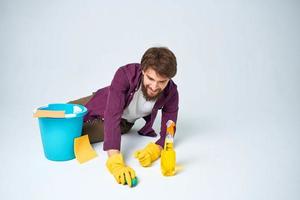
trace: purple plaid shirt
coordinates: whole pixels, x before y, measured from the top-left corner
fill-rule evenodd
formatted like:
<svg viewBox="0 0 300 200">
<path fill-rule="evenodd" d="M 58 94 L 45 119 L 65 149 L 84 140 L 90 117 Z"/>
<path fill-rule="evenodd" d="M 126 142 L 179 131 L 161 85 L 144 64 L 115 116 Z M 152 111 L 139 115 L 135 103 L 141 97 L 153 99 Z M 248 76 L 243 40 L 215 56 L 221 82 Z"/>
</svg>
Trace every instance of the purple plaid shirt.
<svg viewBox="0 0 300 200">
<path fill-rule="evenodd" d="M 141 82 L 142 74 L 141 66 L 137 62 L 120 67 L 115 74 L 110 86 L 105 87 L 98 90 L 90 101 L 86 105 L 88 112 L 84 119 L 84 121 L 98 117 L 104 119 L 104 143 L 103 150 L 116 149 L 120 150 L 121 134 L 120 125 L 121 117 L 125 108 L 128 106 L 132 99 L 134 94 L 138 89 Z M 172 120 L 176 123 L 177 119 L 179 98 L 176 84 L 171 79 L 154 106 L 151 113 L 147 116 L 143 117 L 146 122 L 143 128 L 138 131 L 140 135 L 153 137 L 157 136 L 152 127 L 156 117 L 158 110 L 162 109 L 162 115 L 160 137 L 155 143 L 163 147 L 166 133 L 166 123 L 168 120 Z"/>
</svg>

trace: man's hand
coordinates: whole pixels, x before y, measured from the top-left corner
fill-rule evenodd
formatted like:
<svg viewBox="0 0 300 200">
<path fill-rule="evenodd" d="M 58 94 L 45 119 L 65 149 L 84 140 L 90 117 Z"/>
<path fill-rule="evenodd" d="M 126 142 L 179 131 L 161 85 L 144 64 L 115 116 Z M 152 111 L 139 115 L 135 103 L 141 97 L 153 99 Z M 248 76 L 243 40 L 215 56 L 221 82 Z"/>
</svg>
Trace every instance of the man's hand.
<svg viewBox="0 0 300 200">
<path fill-rule="evenodd" d="M 122 155 L 123 154 L 117 153 L 115 153 L 109 157 L 106 163 L 106 165 L 111 174 L 113 175 L 118 183 L 123 185 L 127 184 L 131 187 L 133 186 L 132 183 L 132 179 L 134 179 L 136 177 L 135 172 L 133 169 L 125 165 Z"/>
<path fill-rule="evenodd" d="M 144 149 L 138 150 L 134 153 L 135 159 L 136 157 L 141 165 L 141 166 L 146 167 L 150 166 L 152 163 L 153 162 L 159 158 L 161 153 L 162 147 L 159 145 L 153 143 L 149 143 Z"/>
</svg>

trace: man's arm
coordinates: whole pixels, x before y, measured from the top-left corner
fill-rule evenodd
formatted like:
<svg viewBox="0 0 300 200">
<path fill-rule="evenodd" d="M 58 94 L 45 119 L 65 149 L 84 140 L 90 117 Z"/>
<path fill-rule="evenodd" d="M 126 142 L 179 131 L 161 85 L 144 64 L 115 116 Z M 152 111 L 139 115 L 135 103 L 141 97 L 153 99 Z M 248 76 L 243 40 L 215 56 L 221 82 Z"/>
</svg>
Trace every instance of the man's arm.
<svg viewBox="0 0 300 200">
<path fill-rule="evenodd" d="M 178 112 L 178 93 L 176 87 L 174 91 L 171 95 L 164 106 L 162 110 L 162 120 L 161 127 L 160 138 L 155 144 L 151 142 L 143 149 L 137 150 L 134 155 L 139 161 L 139 162 L 143 167 L 147 167 L 151 166 L 152 163 L 159 158 L 161 154 L 161 150 L 163 149 L 165 138 L 167 126 L 166 125 L 167 121 L 170 120 L 174 121 L 176 124 Z"/>
<path fill-rule="evenodd" d="M 120 150 L 121 134 L 120 123 L 122 114 L 124 108 L 126 95 L 129 88 L 129 82 L 123 68 L 122 67 L 117 70 L 109 88 L 107 102 L 104 114 L 104 143 L 103 148 L 105 151 L 112 150 Z"/>
<path fill-rule="evenodd" d="M 127 184 L 131 187 L 133 186 L 132 181 L 136 177 L 135 172 L 133 169 L 126 165 L 122 155 L 120 152 L 121 132 L 120 127 L 120 123 L 125 103 L 126 92 L 128 91 L 129 87 L 129 82 L 125 73 L 122 67 L 117 70 L 110 86 L 108 96 L 106 108 L 104 114 L 104 143 L 103 147 L 106 152 L 107 150 L 108 158 L 106 164 L 108 170 L 114 177 L 119 184 Z"/>
<path fill-rule="evenodd" d="M 165 138 L 166 134 L 166 130 L 167 128 L 166 124 L 168 120 L 172 120 L 176 125 L 178 113 L 179 107 L 179 97 L 177 89 L 177 87 L 174 92 L 170 98 L 168 100 L 164 106 L 162 110 L 162 117 L 161 124 L 160 137 L 156 142 L 156 144 L 160 145 L 162 148 L 164 145 Z M 175 133 L 176 131 L 176 126 L 175 128 Z"/>
</svg>

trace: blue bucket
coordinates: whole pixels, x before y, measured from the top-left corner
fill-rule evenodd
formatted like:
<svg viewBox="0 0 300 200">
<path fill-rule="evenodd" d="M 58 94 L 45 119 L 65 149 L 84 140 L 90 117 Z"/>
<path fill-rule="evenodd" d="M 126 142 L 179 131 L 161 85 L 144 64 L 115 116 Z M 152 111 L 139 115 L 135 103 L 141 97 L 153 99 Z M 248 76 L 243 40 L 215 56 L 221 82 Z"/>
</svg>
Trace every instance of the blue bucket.
<svg viewBox="0 0 300 200">
<path fill-rule="evenodd" d="M 50 160 L 57 161 L 63 161 L 70 160 L 75 158 L 74 151 L 74 138 L 78 137 L 81 135 L 83 123 L 83 117 L 87 112 L 87 108 L 81 105 L 75 104 L 50 104 L 47 106 L 41 107 L 37 110 L 61 111 L 65 112 L 65 118 L 56 118 L 42 117 L 38 118 L 44 152 L 46 158 Z"/>
</svg>

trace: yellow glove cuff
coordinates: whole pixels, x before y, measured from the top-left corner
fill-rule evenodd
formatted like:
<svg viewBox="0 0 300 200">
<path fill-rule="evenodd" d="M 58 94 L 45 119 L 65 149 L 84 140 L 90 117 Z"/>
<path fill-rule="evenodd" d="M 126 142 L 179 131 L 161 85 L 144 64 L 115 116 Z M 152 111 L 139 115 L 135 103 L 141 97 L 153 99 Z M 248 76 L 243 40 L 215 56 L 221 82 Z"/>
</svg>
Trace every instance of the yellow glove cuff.
<svg viewBox="0 0 300 200">
<path fill-rule="evenodd" d="M 110 156 L 107 161 L 106 164 L 106 165 L 108 169 L 111 173 L 117 169 L 121 167 L 124 167 L 125 165 L 122 154 L 117 154 Z"/>
</svg>

